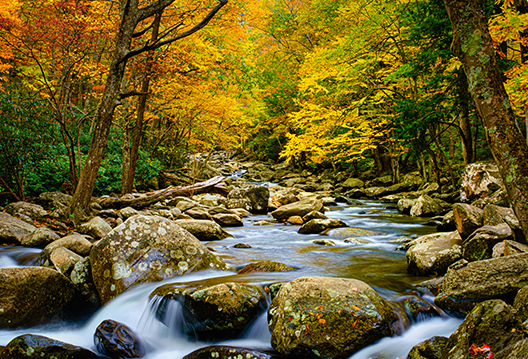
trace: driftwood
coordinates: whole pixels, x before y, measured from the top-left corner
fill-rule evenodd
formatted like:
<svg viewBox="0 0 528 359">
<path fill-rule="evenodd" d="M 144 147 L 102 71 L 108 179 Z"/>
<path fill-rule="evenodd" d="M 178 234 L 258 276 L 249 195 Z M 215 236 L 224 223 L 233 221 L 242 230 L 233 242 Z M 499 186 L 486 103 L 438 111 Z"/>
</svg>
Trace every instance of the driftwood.
<svg viewBox="0 0 528 359">
<path fill-rule="evenodd" d="M 206 181 L 197 183 L 191 186 L 179 187 L 173 187 L 173 186 L 160 190 L 144 194 L 138 197 L 126 199 L 111 197 L 106 197 L 99 201 L 99 204 L 104 208 L 115 208 L 115 209 L 127 207 L 129 206 L 135 208 L 144 208 L 149 206 L 162 200 L 169 199 L 178 196 L 190 196 L 201 193 L 217 193 L 226 196 L 229 192 L 224 183 L 226 177 L 220 176 L 216 176 Z"/>
</svg>

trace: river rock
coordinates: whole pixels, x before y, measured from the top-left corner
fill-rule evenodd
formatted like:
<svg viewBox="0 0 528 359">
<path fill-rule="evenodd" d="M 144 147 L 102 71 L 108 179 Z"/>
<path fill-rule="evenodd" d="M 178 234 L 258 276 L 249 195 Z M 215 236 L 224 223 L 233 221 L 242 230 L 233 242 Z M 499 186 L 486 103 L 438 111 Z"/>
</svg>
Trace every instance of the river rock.
<svg viewBox="0 0 528 359">
<path fill-rule="evenodd" d="M 61 237 L 47 227 L 43 226 L 38 228 L 31 233 L 27 234 L 22 240 L 21 244 L 26 247 L 44 247 Z"/>
<path fill-rule="evenodd" d="M 14 244 L 18 245 L 23 241 L 24 237 L 36 230 L 36 227 L 12 216 L 4 212 L 0 212 L 0 244 Z"/>
<path fill-rule="evenodd" d="M 83 257 L 89 255 L 90 251 L 92 247 L 92 243 L 85 238 L 83 235 L 73 234 L 57 240 L 47 245 L 37 257 L 37 265 L 46 266 L 51 266 L 50 260 L 50 256 L 53 250 L 60 247 L 63 247 L 72 251 Z"/>
<path fill-rule="evenodd" d="M 321 232 L 327 229 L 337 228 L 348 227 L 348 225 L 340 219 L 312 219 L 302 225 L 298 231 L 298 233 L 303 234 L 316 234 Z"/>
<path fill-rule="evenodd" d="M 450 232 L 456 230 L 456 225 L 455 221 L 454 212 L 451 210 L 443 216 L 441 223 L 436 226 L 437 231 L 442 232 Z"/>
<path fill-rule="evenodd" d="M 211 219 L 211 215 L 204 209 L 195 207 L 185 211 L 185 215 L 186 214 L 192 218 L 195 219 L 209 220 Z"/>
<path fill-rule="evenodd" d="M 48 211 L 44 210 L 42 206 L 26 202 L 21 201 L 19 202 L 11 203 L 6 206 L 4 210 L 8 213 L 17 218 L 19 218 L 32 224 L 34 220 L 39 221 L 43 220 L 48 217 Z"/>
<path fill-rule="evenodd" d="M 278 203 L 278 207 L 296 202 L 300 201 L 299 195 L 301 191 L 299 189 L 295 188 L 285 188 L 287 189 L 282 189 L 278 191 L 274 192 L 270 199 L 274 202 Z"/>
<path fill-rule="evenodd" d="M 176 300 L 182 305 L 184 326 L 187 333 L 196 334 L 200 337 L 212 337 L 216 338 L 233 337 L 255 320 L 259 314 L 265 310 L 266 302 L 264 294 L 258 285 L 229 282 L 211 286 L 201 286 L 175 285 L 169 284 L 157 288 L 151 295 L 164 296 L 163 302 L 157 314 L 163 323 L 170 322 L 175 318 L 166 318 L 164 310 L 168 300 Z"/>
<path fill-rule="evenodd" d="M 370 198 L 376 198 L 381 197 L 385 195 L 389 194 L 389 192 L 386 187 L 368 187 L 370 188 L 365 188 L 364 191 L 365 196 L 369 197 Z"/>
<path fill-rule="evenodd" d="M 50 256 L 50 261 L 55 269 L 61 273 L 68 277 L 73 269 L 73 268 L 77 262 L 83 259 L 81 256 L 63 247 L 57 247 L 51 251 Z"/>
<path fill-rule="evenodd" d="M 209 207 L 215 207 L 219 206 L 224 205 L 227 203 L 227 199 L 221 195 L 219 194 L 203 194 L 199 199 L 199 203 L 204 206 Z"/>
<path fill-rule="evenodd" d="M 90 255 L 93 279 L 103 304 L 109 301 L 137 283 L 154 282 L 205 269 L 227 269 L 226 264 L 219 258 L 211 252 L 195 237 L 174 222 L 160 216 L 135 216 L 127 220 L 94 245 Z"/>
<path fill-rule="evenodd" d="M 124 220 L 125 220 L 133 216 L 140 214 L 137 210 L 129 206 L 121 209 L 118 212 L 118 216 Z"/>
<path fill-rule="evenodd" d="M 497 258 L 502 257 L 524 253 L 528 253 L 528 246 L 511 240 L 505 240 L 493 246 L 492 258 Z"/>
<path fill-rule="evenodd" d="M 393 323 L 398 319 L 392 307 L 370 287 L 361 281 L 353 279 L 322 277 L 302 277 L 283 285 L 268 309 L 269 327 L 272 332 L 271 344 L 280 354 L 323 358 L 348 356 L 362 348 L 371 344 L 385 336 L 389 336 L 395 333 Z"/>
<path fill-rule="evenodd" d="M 317 239 L 313 240 L 310 240 L 309 242 L 317 245 L 330 246 L 336 246 L 335 242 L 331 240 Z"/>
<path fill-rule="evenodd" d="M 106 221 L 100 217 L 97 216 L 93 218 L 88 222 L 84 223 L 79 226 L 79 232 L 87 234 L 97 239 L 101 238 L 108 234 L 112 229 L 110 225 Z"/>
<path fill-rule="evenodd" d="M 416 345 L 412 348 L 407 357 L 407 359 L 442 359 L 445 351 L 445 347 L 449 339 L 445 337 L 435 336 Z"/>
<path fill-rule="evenodd" d="M 227 208 L 243 208 L 254 214 L 263 214 L 267 213 L 269 197 L 269 191 L 268 187 L 252 185 L 244 188 L 236 188 L 229 193 L 227 199 Z"/>
<path fill-rule="evenodd" d="M 518 359 L 523 358 L 528 358 L 528 339 L 523 339 L 515 343 L 496 353 L 493 357 L 495 359 L 510 359 L 514 358 Z"/>
<path fill-rule="evenodd" d="M 462 257 L 468 261 L 475 261 L 492 258 L 494 246 L 499 243 L 505 240 L 509 240 L 513 239 L 513 233 L 510 227 L 505 223 L 495 226 L 484 226 L 479 228 L 470 235 L 464 242 L 462 248 Z"/>
<path fill-rule="evenodd" d="M 407 261 L 407 271 L 412 274 L 417 275 L 429 275 L 433 274 L 440 275 L 444 274 L 449 266 L 453 263 L 459 260 L 462 256 L 462 240 L 458 231 L 444 233 L 436 233 L 420 237 L 413 245 L 409 248 L 406 255 Z"/>
<path fill-rule="evenodd" d="M 22 326 L 28 327 L 46 323 L 52 321 L 54 317 L 63 315 L 65 307 L 71 305 L 76 299 L 77 291 L 74 285 L 63 275 L 53 269 L 41 267 L 21 267 L 17 268 L 0 268 L 0 328 L 16 328 Z"/>
<path fill-rule="evenodd" d="M 272 261 L 260 261 L 258 262 L 253 262 L 246 265 L 237 272 L 237 274 L 243 274 L 257 272 L 278 272 L 293 271 L 297 269 L 283 263 Z"/>
<path fill-rule="evenodd" d="M 284 357 L 263 351 L 252 349 L 238 347 L 224 346 L 209 346 L 204 348 L 199 349 L 183 357 L 183 359 L 212 359 L 210 358 L 222 359 L 280 359 Z"/>
<path fill-rule="evenodd" d="M 495 164 L 487 163 L 474 163 L 467 166 L 462 178 L 461 190 L 460 193 L 462 202 L 472 202 L 478 199 L 488 197 L 499 188 L 503 187 L 503 183 L 498 168 Z"/>
<path fill-rule="evenodd" d="M 70 275 L 70 279 L 72 283 L 76 285 L 78 289 L 86 300 L 95 308 L 99 308 L 101 305 L 100 299 L 94 284 L 92 274 L 91 265 L 89 257 L 86 257 L 77 262 L 76 262 Z"/>
<path fill-rule="evenodd" d="M 511 208 L 503 207 L 491 204 L 484 206 L 482 214 L 483 221 L 483 225 L 496 226 L 505 222 L 504 218 L 510 216 L 515 216 L 513 211 Z"/>
<path fill-rule="evenodd" d="M 475 230 L 483 225 L 482 218 L 482 211 L 480 208 L 476 207 L 466 204 L 458 203 L 453 205 L 453 211 L 456 227 L 462 238 L 465 239 L 471 235 Z"/>
<path fill-rule="evenodd" d="M 307 222 L 313 219 L 328 219 L 328 217 L 322 213 L 318 211 L 313 211 L 309 213 L 302 217 L 303 223 Z"/>
<path fill-rule="evenodd" d="M 94 343 L 97 350 L 102 354 L 114 359 L 129 358 L 140 358 L 144 356 L 146 351 L 144 346 L 137 335 L 127 326 L 113 320 L 104 320 L 96 329 L 94 336 Z"/>
<path fill-rule="evenodd" d="M 405 214 L 409 214 L 411 209 L 416 201 L 416 199 L 412 199 L 404 198 L 403 199 L 399 199 L 397 203 L 397 207 L 399 212 Z"/>
<path fill-rule="evenodd" d="M 226 232 L 220 225 L 213 221 L 209 220 L 185 220 L 183 219 L 174 221 L 176 224 L 186 230 L 194 236 L 201 241 L 213 241 L 220 240 L 224 239 L 228 237 L 232 237 L 232 235 Z"/>
<path fill-rule="evenodd" d="M 51 359 L 69 359 L 73 358 L 78 359 L 91 359 L 98 358 L 98 355 L 86 349 L 43 336 L 34 334 L 24 334 L 26 335 L 21 335 L 11 340 L 4 349 L 2 358 L 9 359 L 36 358 Z"/>
<path fill-rule="evenodd" d="M 348 179 L 339 185 L 345 190 L 357 188 L 362 188 L 365 186 L 364 182 L 360 179 L 352 177 Z"/>
<path fill-rule="evenodd" d="M 218 213 L 214 215 L 213 214 L 212 219 L 221 226 L 226 227 L 239 227 L 244 225 L 242 220 L 239 216 L 235 214 Z"/>
<path fill-rule="evenodd" d="M 470 358 L 471 350 L 475 356 L 477 351 L 488 350 L 491 354 L 496 353 L 506 348 L 512 344 L 524 339 L 523 326 L 518 318 L 514 309 L 501 300 L 490 300 L 479 304 L 468 314 L 463 322 L 449 338 L 445 348 L 445 354 L 444 358 Z"/>
<path fill-rule="evenodd" d="M 454 312 L 459 312 L 466 314 L 479 302 L 492 298 L 506 298 L 513 297 L 517 292 L 521 288 L 528 284 L 528 252 L 516 255 L 507 257 L 496 258 L 467 263 L 468 262 L 456 263 L 448 269 L 442 284 L 442 291 L 435 299 L 435 304 L 442 308 Z"/>
<path fill-rule="evenodd" d="M 361 237 L 366 236 L 379 235 L 383 232 L 377 232 L 370 230 L 362 228 L 350 227 L 343 228 L 327 229 L 319 234 L 326 235 L 334 237 L 344 237 L 342 238 L 351 237 Z"/>
<path fill-rule="evenodd" d="M 433 305 L 422 298 L 414 295 L 404 299 L 403 304 L 408 316 L 415 322 L 423 321 L 430 318 L 435 317 L 441 316 L 440 310 Z"/>
<path fill-rule="evenodd" d="M 444 214 L 445 212 L 449 210 L 450 205 L 443 201 L 429 197 L 428 195 L 422 195 L 415 201 L 410 211 L 410 215 L 413 217 L 432 216 Z"/>
<path fill-rule="evenodd" d="M 72 198 L 72 196 L 65 193 L 59 192 L 44 192 L 39 195 L 38 201 L 45 209 L 52 210 L 57 209 L 62 207 L 63 208 L 67 206 Z"/>
<path fill-rule="evenodd" d="M 513 305 L 514 308 L 517 312 L 519 318 L 521 322 L 525 322 L 528 318 L 528 285 L 523 287 L 517 292 L 517 293 L 514 300 Z"/>
<path fill-rule="evenodd" d="M 313 211 L 321 211 L 323 207 L 323 203 L 317 199 L 310 198 L 282 206 L 270 213 L 275 219 L 280 220 L 285 220 L 293 216 L 298 216 L 302 217 L 307 214 Z"/>
</svg>

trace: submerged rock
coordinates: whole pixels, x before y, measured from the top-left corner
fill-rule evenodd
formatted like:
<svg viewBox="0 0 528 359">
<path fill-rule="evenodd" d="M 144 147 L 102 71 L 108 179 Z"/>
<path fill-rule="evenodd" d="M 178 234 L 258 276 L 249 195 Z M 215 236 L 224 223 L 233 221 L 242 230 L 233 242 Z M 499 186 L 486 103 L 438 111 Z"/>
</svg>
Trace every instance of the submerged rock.
<svg viewBox="0 0 528 359">
<path fill-rule="evenodd" d="M 221 359 L 277 359 L 284 358 L 283 356 L 254 349 L 242 348 L 238 347 L 222 346 L 210 346 L 203 348 L 199 349 L 183 357 L 183 359 L 208 359 L 212 358 Z"/>
<path fill-rule="evenodd" d="M 302 225 L 298 231 L 298 233 L 303 234 L 317 234 L 322 232 L 327 229 L 348 227 L 348 225 L 340 219 L 312 219 Z"/>
<path fill-rule="evenodd" d="M 283 263 L 271 261 L 260 261 L 256 262 L 250 263 L 246 265 L 236 273 L 239 274 L 243 274 L 257 272 L 278 272 L 293 271 L 297 269 Z"/>
<path fill-rule="evenodd" d="M 383 234 L 382 232 L 378 232 L 362 228 L 350 227 L 344 227 L 346 228 L 327 229 L 319 234 L 326 235 L 336 237 L 359 237 L 377 235 Z"/>
<path fill-rule="evenodd" d="M 223 261 L 211 252 L 196 238 L 173 221 L 157 216 L 136 216 L 129 219 L 121 225 L 117 227 L 94 246 L 90 254 L 94 282 L 103 304 L 109 301 L 129 288 L 136 284 L 147 282 L 155 282 L 196 271 L 208 269 L 219 269 L 224 270 L 228 267 Z"/>
<path fill-rule="evenodd" d="M 104 320 L 96 329 L 94 336 L 94 342 L 95 346 L 99 352 L 114 359 L 129 358 L 142 358 L 145 354 L 145 347 L 135 333 L 127 326 L 113 320 Z"/>
<path fill-rule="evenodd" d="M 98 357 L 96 354 L 86 349 L 46 337 L 44 336 L 32 334 L 26 334 L 17 337 L 10 341 L 4 349 L 2 358 L 8 359 L 37 358 L 69 359 L 73 358 L 78 359 L 93 359 Z"/>
<path fill-rule="evenodd" d="M 341 278 L 319 277 L 302 277 L 283 285 L 272 302 L 268 310 L 269 326 L 272 333 L 271 344 L 280 353 L 286 355 L 296 355 L 304 357 L 318 357 L 322 358 L 347 356 L 385 336 L 393 335 L 395 331 L 393 325 L 397 320 L 397 316 L 391 306 L 366 284 L 358 280 Z"/>
</svg>

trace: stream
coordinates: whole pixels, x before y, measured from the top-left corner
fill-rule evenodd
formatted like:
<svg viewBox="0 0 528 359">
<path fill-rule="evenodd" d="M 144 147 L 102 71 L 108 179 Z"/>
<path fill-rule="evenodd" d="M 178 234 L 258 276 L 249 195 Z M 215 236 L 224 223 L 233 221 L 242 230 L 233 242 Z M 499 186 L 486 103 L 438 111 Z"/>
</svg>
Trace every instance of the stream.
<svg viewBox="0 0 528 359">
<path fill-rule="evenodd" d="M 254 273 L 239 275 L 232 272 L 205 271 L 174 278 L 160 283 L 151 283 L 139 285 L 122 294 L 95 313 L 86 323 L 65 323 L 15 330 L 0 330 L 0 345 L 5 345 L 16 336 L 29 333 L 39 334 L 94 350 L 93 335 L 98 325 L 105 319 L 113 319 L 127 325 L 135 331 L 149 349 L 146 359 L 178 359 L 197 349 L 214 343 L 198 341 L 183 334 L 176 319 L 170 328 L 162 324 L 155 318 L 156 298 L 149 302 L 149 294 L 161 284 L 191 282 L 212 284 L 226 282 L 237 282 L 267 284 L 279 281 L 283 282 L 310 275 L 360 279 L 370 285 L 384 298 L 390 301 L 397 301 L 413 292 L 413 285 L 429 278 L 411 276 L 406 273 L 405 252 L 394 250 L 398 244 L 390 241 L 401 236 L 419 236 L 435 232 L 435 228 L 424 225 L 425 219 L 400 215 L 393 206 L 375 201 L 364 201 L 362 205 L 341 205 L 332 207 L 325 214 L 330 218 L 341 219 L 350 226 L 373 230 L 381 234 L 361 237 L 366 243 L 347 243 L 343 238 L 315 235 L 301 235 L 297 233 L 298 226 L 279 224 L 259 226 L 252 223 L 272 218 L 268 215 L 253 216 L 244 220 L 244 227 L 225 229 L 235 237 L 208 243 L 225 262 L 238 269 L 249 262 L 267 260 L 282 262 L 298 269 L 297 271 L 276 273 Z M 414 323 L 401 335 L 383 339 L 353 355 L 350 359 L 382 358 L 386 359 L 405 358 L 411 348 L 416 344 L 433 336 L 449 336 L 462 321 L 448 316 L 425 319 Z M 213 344 L 262 349 L 271 349 L 270 342 L 271 335 L 267 327 L 266 314 L 264 312 L 240 338 Z M 18 247 L 0 247 L 0 267 L 31 265 L 40 249 Z M 315 239 L 328 239 L 334 242 L 335 246 L 318 245 L 310 242 Z M 174 318 L 178 318 L 179 309 L 177 303 L 167 309 L 175 313 Z M 238 243 L 248 244 L 251 248 L 234 248 Z"/>
</svg>

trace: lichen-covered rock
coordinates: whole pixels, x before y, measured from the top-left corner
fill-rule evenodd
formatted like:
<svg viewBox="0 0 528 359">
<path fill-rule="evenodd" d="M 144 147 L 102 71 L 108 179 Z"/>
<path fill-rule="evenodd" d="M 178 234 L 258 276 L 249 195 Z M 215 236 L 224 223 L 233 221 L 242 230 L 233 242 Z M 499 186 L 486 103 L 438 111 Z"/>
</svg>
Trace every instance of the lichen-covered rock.
<svg viewBox="0 0 528 359">
<path fill-rule="evenodd" d="M 450 209 L 450 205 L 443 201 L 429 197 L 428 195 L 421 195 L 414 203 L 410 210 L 410 214 L 412 217 L 431 216 L 440 215 L 446 213 Z"/>
<path fill-rule="evenodd" d="M 299 355 L 303 357 L 318 357 L 322 358 L 347 356 L 373 343 L 383 337 L 392 335 L 396 332 L 392 324 L 398 319 L 392 307 L 364 282 L 352 279 L 321 277 L 302 277 L 283 285 L 272 302 L 268 310 L 269 326 L 272 333 L 271 344 L 280 353 L 286 355 Z"/>
<path fill-rule="evenodd" d="M 49 322 L 54 317 L 63 315 L 65 307 L 75 302 L 77 291 L 74 285 L 63 275 L 53 269 L 41 267 L 21 267 L 17 268 L 0 268 L 0 328 L 16 328 L 22 326 L 33 326 Z"/>
<path fill-rule="evenodd" d="M 453 205 L 453 211 L 456 227 L 462 238 L 462 239 L 466 239 L 470 235 L 477 229 L 483 225 L 482 218 L 482 211 L 480 208 L 476 207 L 466 204 L 458 203 Z"/>
<path fill-rule="evenodd" d="M 489 351 L 493 354 L 498 352 L 510 346 L 511 344 L 524 339 L 524 327 L 517 317 L 514 309 L 501 300 L 490 300 L 479 304 L 468 314 L 463 322 L 449 338 L 445 348 L 445 358 L 470 358 L 471 347 L 475 351 L 476 348 L 489 347 Z"/>
<path fill-rule="evenodd" d="M 226 269 L 227 267 L 223 261 L 211 252 L 195 237 L 174 222 L 160 216 L 136 216 L 130 218 L 121 225 L 117 227 L 94 246 L 90 254 L 90 261 L 92 265 L 92 275 L 102 303 L 106 303 L 129 288 L 136 284 L 147 282 L 155 282 L 196 271 L 207 269 Z"/>
<path fill-rule="evenodd" d="M 97 216 L 93 218 L 88 222 L 84 223 L 79 226 L 79 232 L 87 234 L 97 239 L 101 238 L 108 234 L 112 229 L 110 225 L 106 221 L 100 217 Z"/>
<path fill-rule="evenodd" d="M 270 196 L 268 187 L 252 185 L 244 188 L 237 188 L 229 192 L 227 199 L 227 207 L 231 209 L 234 208 L 243 208 L 254 214 L 266 214 L 268 209 L 269 196 Z"/>
<path fill-rule="evenodd" d="M 196 334 L 200 337 L 211 337 L 216 338 L 233 337 L 255 320 L 265 309 L 266 301 L 262 289 L 257 285 L 229 282 L 211 286 L 203 285 L 198 286 L 178 285 L 167 284 L 156 289 L 151 296 L 164 296 L 163 302 L 158 309 L 157 316 L 163 323 L 173 322 L 175 318 L 167 318 L 165 310 L 168 300 L 175 300 L 181 303 L 185 330 L 189 333 Z"/>
<path fill-rule="evenodd" d="M 31 233 L 23 237 L 21 244 L 27 247 L 44 247 L 61 237 L 47 227 L 43 226 L 38 228 Z"/>
<path fill-rule="evenodd" d="M 303 234 L 317 234 L 327 229 L 348 227 L 348 225 L 340 219 L 312 219 L 302 225 L 298 231 L 298 233 Z"/>
<path fill-rule="evenodd" d="M 2 358 L 9 359 L 37 358 L 50 359 L 93 359 L 98 357 L 96 354 L 86 349 L 46 337 L 44 336 L 32 334 L 26 334 L 17 337 L 11 340 L 4 349 Z"/>
<path fill-rule="evenodd" d="M 237 274 L 243 274 L 257 272 L 278 272 L 293 271 L 297 269 L 283 263 L 271 261 L 260 261 L 258 262 L 253 262 L 246 265 L 237 272 Z"/>
<path fill-rule="evenodd" d="M 449 266 L 459 260 L 462 256 L 462 240 L 458 232 L 442 232 L 420 237 L 417 243 L 409 248 L 406 255 L 407 261 L 407 271 L 412 274 L 417 275 L 428 275 L 435 274 L 440 275 L 444 274 Z"/>
<path fill-rule="evenodd" d="M 85 238 L 83 235 L 74 234 L 62 238 L 55 241 L 47 245 L 38 256 L 36 261 L 37 265 L 46 266 L 51 266 L 52 264 L 50 261 L 50 256 L 53 250 L 60 247 L 63 247 L 70 250 L 75 253 L 83 257 L 89 255 L 90 251 L 92 247 L 92 243 Z"/>
<path fill-rule="evenodd" d="M 524 253 L 528 253 L 528 246 L 511 240 L 505 240 L 493 246 L 492 258 L 497 258 L 502 257 Z"/>
<path fill-rule="evenodd" d="M 0 244 L 15 244 L 17 245 L 21 243 L 25 236 L 30 234 L 37 229 L 32 225 L 3 212 L 0 212 Z"/>
<path fill-rule="evenodd" d="M 59 192 L 44 192 L 39 195 L 38 201 L 44 208 L 48 209 L 55 209 L 67 206 L 72 198 L 72 196 L 65 193 Z"/>
<path fill-rule="evenodd" d="M 72 283 L 76 285 L 78 289 L 86 300 L 95 308 L 99 308 L 101 305 L 100 299 L 94 284 L 92 274 L 90 261 L 89 257 L 86 257 L 76 263 L 70 275 L 70 279 Z"/>
<path fill-rule="evenodd" d="M 114 359 L 129 358 L 140 358 L 144 356 L 146 351 L 143 344 L 131 328 L 121 323 L 111 320 L 104 320 L 96 329 L 94 336 L 94 343 L 97 350 L 102 354 Z"/>
<path fill-rule="evenodd" d="M 416 199 L 403 198 L 398 200 L 397 205 L 398 210 L 400 213 L 409 214 L 412 208 L 416 201 Z"/>
<path fill-rule="evenodd" d="M 448 341 L 448 338 L 444 337 L 435 336 L 416 345 L 412 348 L 407 357 L 407 359 L 442 359 L 445 351 L 445 347 Z"/>
<path fill-rule="evenodd" d="M 220 225 L 213 221 L 207 220 L 186 220 L 183 219 L 174 221 L 177 225 L 185 229 L 199 240 L 202 241 L 213 241 L 220 240 L 224 239 L 228 237 L 232 237 L 232 235 L 225 231 Z"/>
<path fill-rule="evenodd" d="M 58 247 L 51 251 L 50 256 L 50 261 L 55 269 L 66 276 L 70 277 L 69 276 L 75 265 L 78 261 L 82 260 L 81 256 L 63 247 Z"/>
<path fill-rule="evenodd" d="M 510 227 L 505 223 L 495 226 L 484 226 L 477 229 L 463 242 L 462 251 L 463 258 L 469 261 L 474 261 L 492 258 L 493 250 L 495 245 L 505 240 L 509 240 L 513 239 L 513 233 Z"/>
<path fill-rule="evenodd" d="M 329 229 L 324 231 L 319 234 L 326 235 L 336 237 L 361 237 L 365 236 L 378 235 L 382 234 L 382 232 L 378 232 L 362 228 L 350 227 L 344 227 L 346 228 L 341 228 Z"/>
<path fill-rule="evenodd" d="M 504 217 L 515 216 L 513 211 L 511 208 L 503 207 L 491 204 L 489 204 L 484 207 L 482 214 L 483 220 L 483 225 L 496 226 L 505 223 Z"/>
<path fill-rule="evenodd" d="M 313 211 L 321 211 L 323 207 L 323 203 L 317 199 L 309 198 L 300 201 L 284 205 L 280 207 L 271 213 L 273 217 L 279 220 L 285 220 L 293 216 L 298 216 L 302 217 L 307 214 Z"/>
<path fill-rule="evenodd" d="M 480 261 L 470 262 L 456 263 L 448 269 L 442 284 L 442 291 L 435 299 L 435 304 L 445 310 L 467 314 L 477 303 L 493 298 L 506 298 L 514 296 L 518 290 L 528 284 L 528 253 L 524 253 L 513 256 L 489 259 Z"/>
<path fill-rule="evenodd" d="M 461 191 L 461 202 L 472 202 L 478 199 L 488 197 L 499 188 L 503 187 L 503 184 L 498 167 L 494 164 L 488 163 L 474 163 L 467 166 L 462 178 Z"/>
<path fill-rule="evenodd" d="M 514 359 L 528 358 L 528 339 L 523 339 L 512 344 L 508 346 L 504 349 L 500 351 L 495 353 L 493 357 L 495 359 L 509 359 L 516 358 Z"/>
<path fill-rule="evenodd" d="M 17 218 L 20 218 L 26 221 L 30 222 L 34 220 L 40 221 L 48 217 L 48 213 L 43 207 L 39 205 L 21 201 L 17 202 L 8 204 L 5 208 L 5 212 L 6 212 Z"/>
<path fill-rule="evenodd" d="M 526 321 L 528 318 L 528 285 L 520 289 L 515 297 L 514 301 L 513 306 L 517 311 L 519 318 L 522 322 Z"/>
<path fill-rule="evenodd" d="M 235 214 L 221 213 L 217 213 L 212 216 L 212 219 L 221 226 L 226 227 L 237 227 L 242 226 L 244 225 L 242 220 L 239 216 Z"/>
<path fill-rule="evenodd" d="M 283 358 L 283 356 L 270 353 L 263 351 L 245 348 L 238 347 L 224 346 L 209 346 L 204 348 L 199 349 L 183 357 L 183 359 L 212 359 L 210 358 L 222 359 L 279 359 Z"/>
<path fill-rule="evenodd" d="M 126 207 L 119 210 L 118 215 L 121 218 L 125 220 L 131 217 L 139 214 L 139 212 L 135 209 L 131 207 Z"/>
</svg>

